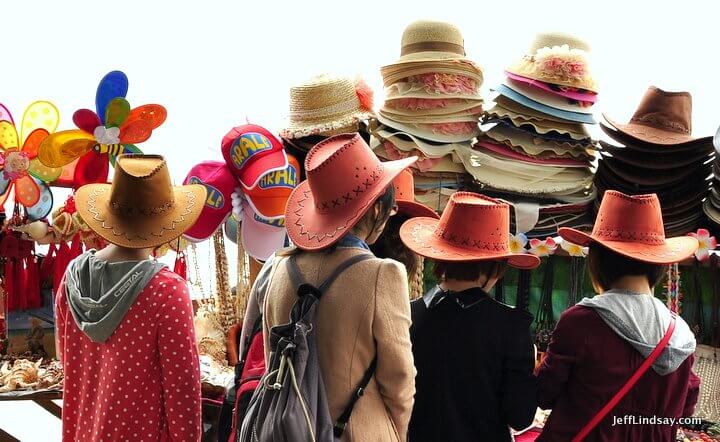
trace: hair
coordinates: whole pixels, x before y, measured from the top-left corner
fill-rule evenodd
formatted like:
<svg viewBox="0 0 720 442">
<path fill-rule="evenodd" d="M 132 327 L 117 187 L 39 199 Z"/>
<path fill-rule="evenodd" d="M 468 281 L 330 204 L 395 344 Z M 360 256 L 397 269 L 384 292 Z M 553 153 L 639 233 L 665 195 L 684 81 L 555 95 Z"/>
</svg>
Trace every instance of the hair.
<svg viewBox="0 0 720 442">
<path fill-rule="evenodd" d="M 596 283 L 604 290 L 608 290 L 619 280 L 627 276 L 645 276 L 651 288 L 654 288 L 660 281 L 666 270 L 663 265 L 647 263 L 630 258 L 613 251 L 597 243 L 592 242 L 589 247 L 589 252 L 587 258 L 587 265 L 591 276 Z"/>
<path fill-rule="evenodd" d="M 463 281 L 476 281 L 482 276 L 489 277 L 496 273 L 500 274 L 504 269 L 506 264 L 504 260 L 486 260 L 482 261 L 461 262 L 441 261 L 434 261 L 433 272 L 438 281 L 454 280 Z"/>
<path fill-rule="evenodd" d="M 369 205 L 365 213 L 360 219 L 353 230 L 360 226 L 367 226 L 372 232 L 378 229 L 390 218 L 391 212 L 395 204 L 395 190 L 392 184 L 385 189 L 383 194 L 375 200 L 374 204 Z M 279 249 L 276 253 L 277 256 L 290 256 L 298 253 L 302 250 L 295 246 Z M 334 244 L 320 251 L 330 253 L 335 250 L 337 244 Z M 379 206 L 379 213 L 375 214 L 373 208 Z"/>
<path fill-rule="evenodd" d="M 403 264 L 406 268 L 409 279 L 410 299 L 415 299 L 423 295 L 423 258 L 405 246 L 400 237 L 400 228 L 410 217 L 403 214 L 398 214 L 390 218 L 383 233 L 374 244 L 370 246 L 374 254 L 380 258 L 387 258 L 395 260 Z"/>
</svg>

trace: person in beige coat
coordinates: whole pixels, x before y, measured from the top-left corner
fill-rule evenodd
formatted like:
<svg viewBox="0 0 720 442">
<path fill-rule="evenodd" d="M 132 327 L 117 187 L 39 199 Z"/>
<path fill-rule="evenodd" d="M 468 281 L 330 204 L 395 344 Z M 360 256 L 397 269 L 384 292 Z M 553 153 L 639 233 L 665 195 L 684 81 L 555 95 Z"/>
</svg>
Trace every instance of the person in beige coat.
<svg viewBox="0 0 720 442">
<path fill-rule="evenodd" d="M 407 276 L 404 266 L 396 261 L 372 257 L 356 264 L 341 274 L 322 296 L 317 311 L 317 350 L 331 417 L 335 422 L 347 405 L 373 359 L 377 358 L 376 370 L 362 397 L 358 400 L 342 438 L 348 441 L 405 441 L 413 404 L 415 371 L 409 335 L 411 323 Z M 297 298 L 297 287 L 293 286 L 286 262 L 289 256 L 294 256 L 305 282 L 319 285 L 343 262 L 355 255 L 372 253 L 368 248 L 382 232 L 389 218 L 397 211 L 392 180 L 416 158 L 381 163 L 358 134 L 346 134 L 332 137 L 320 143 L 310 151 L 305 163 L 308 179 L 299 185 L 288 201 L 285 220 L 293 247 L 281 251 L 264 266 L 251 293 L 248 310 L 262 311 L 266 358 L 269 362 L 269 330 L 274 326 L 287 323 L 291 309 Z M 249 328 L 255 320 L 249 313 L 243 328 Z"/>
</svg>

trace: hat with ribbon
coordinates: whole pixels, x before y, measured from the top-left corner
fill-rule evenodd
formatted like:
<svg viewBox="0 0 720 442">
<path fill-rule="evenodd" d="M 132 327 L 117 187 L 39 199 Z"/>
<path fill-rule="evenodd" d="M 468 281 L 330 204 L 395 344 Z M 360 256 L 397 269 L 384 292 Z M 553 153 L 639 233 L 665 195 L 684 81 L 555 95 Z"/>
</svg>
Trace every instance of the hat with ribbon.
<svg viewBox="0 0 720 442">
<path fill-rule="evenodd" d="M 698 240 L 689 236 L 666 238 L 660 203 L 656 194 L 631 196 L 609 189 L 604 194 L 592 232 L 588 233 L 572 228 L 560 228 L 558 232 L 563 239 L 582 246 L 595 242 L 620 254 L 640 261 L 657 264 L 669 264 L 681 261 L 693 255 L 698 247 Z"/>
<path fill-rule="evenodd" d="M 350 231 L 366 212 L 400 173 L 415 162 L 418 157 L 410 157 L 402 160 L 381 162 L 358 133 L 333 136 L 319 143 L 309 152 L 305 162 L 307 180 L 300 183 L 289 198 L 285 214 L 285 221 L 289 236 L 293 243 L 303 250 L 317 250 L 329 247 Z"/>
<path fill-rule="evenodd" d="M 251 124 L 246 124 L 231 129 L 222 139 L 221 146 L 223 157 L 230 170 L 237 178 L 245 189 L 250 189 L 256 186 L 262 177 L 271 172 L 285 169 L 288 165 L 286 153 L 280 140 L 263 127 Z"/>
<path fill-rule="evenodd" d="M 163 157 L 158 155 L 129 154 L 119 156 L 115 169 L 115 174 L 112 184 L 99 183 L 85 185 L 77 190 L 75 198 L 76 210 L 88 226 L 96 233 L 110 243 L 129 248 L 152 248 L 169 242 L 179 237 L 196 222 L 202 211 L 207 195 L 206 187 L 198 184 L 173 186 L 167 165 Z"/>
<path fill-rule="evenodd" d="M 489 260 L 506 260 L 510 266 L 525 269 L 536 268 L 540 262 L 539 257 L 529 254 L 518 254 L 510 251 L 509 244 L 510 213 L 508 204 L 479 194 L 468 192 L 456 192 L 451 197 L 439 220 L 425 217 L 413 218 L 404 223 L 400 231 L 401 240 L 410 249 L 420 255 L 434 260 L 463 262 Z"/>
<path fill-rule="evenodd" d="M 188 184 L 200 184 L 206 187 L 207 195 L 201 213 L 197 221 L 183 234 L 187 239 L 195 242 L 207 240 L 225 221 L 232 211 L 231 196 L 237 184 L 236 180 L 225 163 L 218 161 L 204 161 L 191 168 L 183 183 Z"/>
</svg>

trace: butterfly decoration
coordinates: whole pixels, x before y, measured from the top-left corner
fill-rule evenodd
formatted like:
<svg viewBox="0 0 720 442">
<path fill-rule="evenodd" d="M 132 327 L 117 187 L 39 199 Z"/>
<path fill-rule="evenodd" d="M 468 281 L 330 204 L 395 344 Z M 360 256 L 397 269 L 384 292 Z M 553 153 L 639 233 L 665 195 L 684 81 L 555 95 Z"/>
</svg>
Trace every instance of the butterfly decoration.
<svg viewBox="0 0 720 442">
<path fill-rule="evenodd" d="M 28 106 L 24 113 L 18 130 L 11 114 L 5 106 L 0 103 L 0 210 L 12 194 L 14 204 L 23 206 L 29 219 L 33 221 L 45 218 L 53 208 L 53 197 L 48 184 L 59 176 L 60 171 L 44 166 L 38 159 L 38 149 L 42 142 L 55 131 L 59 123 L 59 112 L 52 103 L 45 101 L 36 101 Z"/>
<path fill-rule="evenodd" d="M 107 181 L 109 164 L 114 165 L 118 155 L 128 153 L 142 153 L 135 144 L 146 141 L 151 135 L 153 130 L 160 126 L 166 119 L 166 108 L 157 104 L 146 104 L 133 109 L 125 98 L 128 90 L 128 78 L 122 71 L 112 71 L 103 77 L 99 84 L 96 95 L 96 111 L 81 109 L 74 113 L 73 120 L 78 129 L 57 132 L 44 140 L 38 151 L 38 159 L 49 168 L 62 168 L 63 172 L 55 184 L 57 185 L 77 188 L 84 184 Z"/>
</svg>

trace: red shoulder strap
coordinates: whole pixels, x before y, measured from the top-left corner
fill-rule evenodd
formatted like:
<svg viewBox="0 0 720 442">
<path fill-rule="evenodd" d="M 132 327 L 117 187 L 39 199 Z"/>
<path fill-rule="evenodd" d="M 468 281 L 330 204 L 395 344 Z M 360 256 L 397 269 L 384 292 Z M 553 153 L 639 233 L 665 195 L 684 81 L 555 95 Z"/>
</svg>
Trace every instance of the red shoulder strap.
<svg viewBox="0 0 720 442">
<path fill-rule="evenodd" d="M 572 442 L 581 442 L 606 416 L 623 398 L 633 387 L 642 376 L 651 366 L 660 355 L 667 345 L 674 331 L 676 322 L 676 314 L 671 311 L 671 321 L 663 337 L 652 352 L 643 362 L 637 370 L 611 399 L 580 431 L 572 440 Z"/>
</svg>

